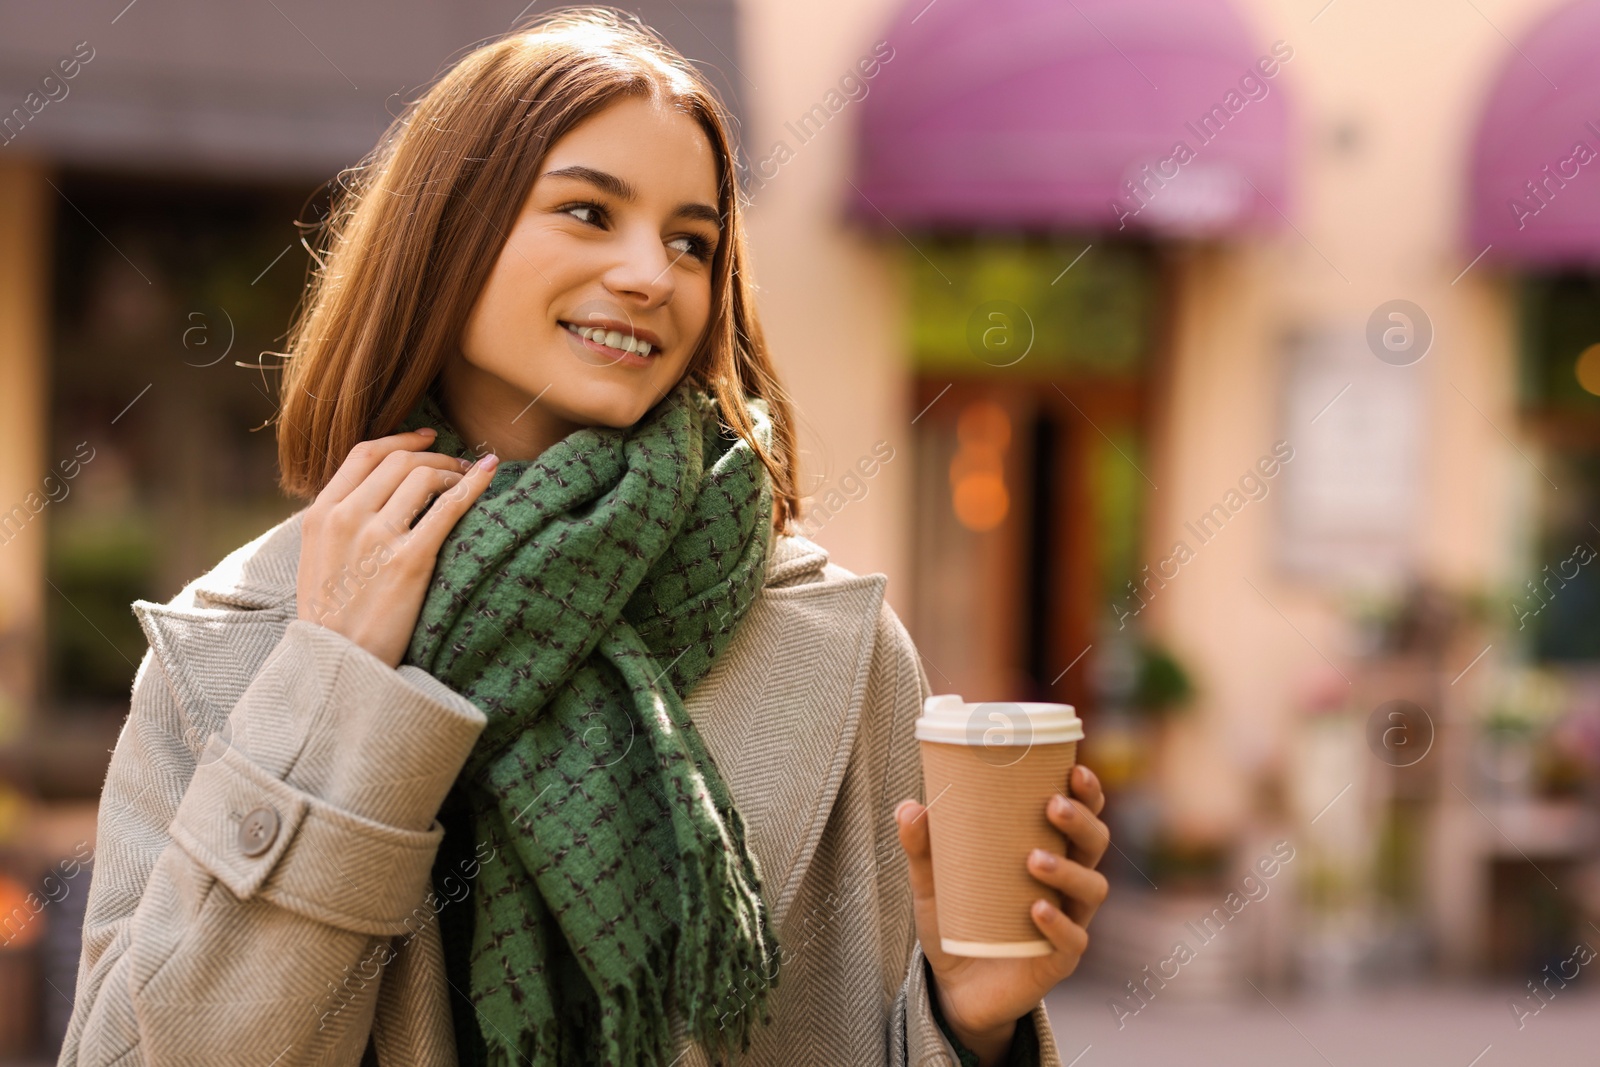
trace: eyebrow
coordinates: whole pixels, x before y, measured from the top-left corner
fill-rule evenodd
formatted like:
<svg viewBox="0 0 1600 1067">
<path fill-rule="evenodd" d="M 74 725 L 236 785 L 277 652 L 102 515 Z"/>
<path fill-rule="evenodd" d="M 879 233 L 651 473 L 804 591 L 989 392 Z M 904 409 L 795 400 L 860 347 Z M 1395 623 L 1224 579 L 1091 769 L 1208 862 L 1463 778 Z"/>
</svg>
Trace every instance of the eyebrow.
<svg viewBox="0 0 1600 1067">
<path fill-rule="evenodd" d="M 637 192 L 629 182 L 613 174 L 582 165 L 574 165 L 546 172 L 539 177 L 573 179 L 585 182 L 626 202 L 637 200 Z M 721 231 L 722 221 L 719 212 L 712 206 L 699 202 L 683 202 L 673 210 L 675 215 L 707 222 Z"/>
</svg>

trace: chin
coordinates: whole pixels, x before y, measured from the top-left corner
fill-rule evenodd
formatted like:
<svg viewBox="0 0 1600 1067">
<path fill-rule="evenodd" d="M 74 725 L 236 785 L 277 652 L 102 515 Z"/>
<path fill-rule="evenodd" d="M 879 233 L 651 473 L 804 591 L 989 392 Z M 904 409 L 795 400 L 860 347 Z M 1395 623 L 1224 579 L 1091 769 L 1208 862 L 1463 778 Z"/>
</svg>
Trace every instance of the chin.
<svg viewBox="0 0 1600 1067">
<path fill-rule="evenodd" d="M 667 390 L 661 390 L 660 386 L 647 387 L 642 382 L 629 385 L 620 384 L 607 388 L 586 389 L 583 396 L 574 397 L 569 409 L 572 413 L 572 421 L 585 425 L 610 427 L 621 429 L 634 425 L 651 409 L 659 391 L 663 396 Z"/>
</svg>

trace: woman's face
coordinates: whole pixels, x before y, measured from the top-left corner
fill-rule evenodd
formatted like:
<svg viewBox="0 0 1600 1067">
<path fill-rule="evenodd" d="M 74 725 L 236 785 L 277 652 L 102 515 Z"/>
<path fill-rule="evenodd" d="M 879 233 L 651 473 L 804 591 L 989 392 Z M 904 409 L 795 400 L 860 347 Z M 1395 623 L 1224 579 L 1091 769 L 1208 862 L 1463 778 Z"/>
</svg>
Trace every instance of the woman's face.
<svg viewBox="0 0 1600 1067">
<path fill-rule="evenodd" d="M 467 322 L 459 355 L 446 364 L 442 382 L 446 410 L 470 446 L 511 459 L 531 459 L 579 426 L 631 426 L 680 381 L 709 321 L 711 265 L 720 238 L 716 159 L 710 142 L 694 118 L 645 99 L 628 98 L 587 119 L 552 145 Z"/>
</svg>

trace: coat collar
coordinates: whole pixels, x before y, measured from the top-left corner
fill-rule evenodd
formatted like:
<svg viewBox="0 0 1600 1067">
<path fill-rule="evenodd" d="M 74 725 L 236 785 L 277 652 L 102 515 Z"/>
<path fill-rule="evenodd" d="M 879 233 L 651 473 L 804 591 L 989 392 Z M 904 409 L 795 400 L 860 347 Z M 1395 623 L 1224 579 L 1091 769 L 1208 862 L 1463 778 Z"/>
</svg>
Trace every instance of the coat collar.
<svg viewBox="0 0 1600 1067">
<path fill-rule="evenodd" d="M 826 550 L 803 537 L 775 536 L 768 553 L 766 585 L 712 670 L 689 695 L 685 704 L 745 821 L 748 844 L 757 857 L 776 929 L 780 930 L 832 810 L 851 751 L 865 695 L 886 579 L 880 574 L 859 577 L 829 563 Z M 235 551 L 166 605 L 137 601 L 133 608 L 191 718 L 189 729 L 197 747 L 219 728 L 295 613 L 302 510 Z"/>
</svg>

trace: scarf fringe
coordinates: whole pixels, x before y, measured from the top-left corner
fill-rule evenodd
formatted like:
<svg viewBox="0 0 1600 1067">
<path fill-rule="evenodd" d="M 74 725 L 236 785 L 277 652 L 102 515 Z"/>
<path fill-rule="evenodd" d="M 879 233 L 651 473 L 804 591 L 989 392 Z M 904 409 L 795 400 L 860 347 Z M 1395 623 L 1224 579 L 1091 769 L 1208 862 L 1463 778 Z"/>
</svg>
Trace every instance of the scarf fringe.
<svg viewBox="0 0 1600 1067">
<path fill-rule="evenodd" d="M 737 811 L 730 806 L 721 812 L 731 836 L 730 848 L 695 854 L 696 863 L 685 865 L 684 915 L 681 930 L 688 933 L 677 946 L 675 986 L 689 994 L 679 1006 L 691 1034 L 710 1049 L 747 1051 L 757 1013 L 766 1021 L 768 993 L 777 985 L 779 953 L 769 914 L 761 897 L 759 873 L 744 841 L 744 829 Z"/>
</svg>

